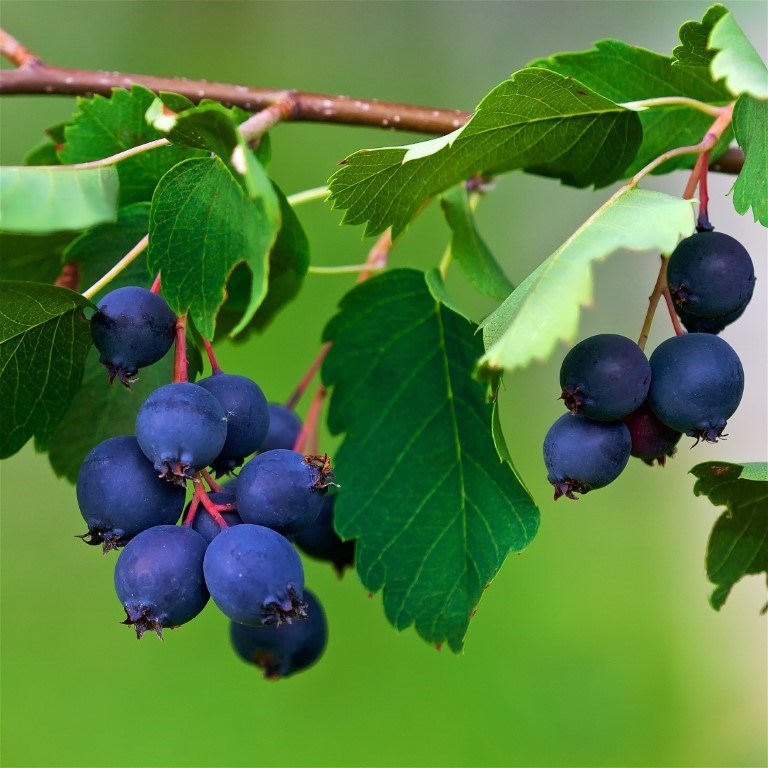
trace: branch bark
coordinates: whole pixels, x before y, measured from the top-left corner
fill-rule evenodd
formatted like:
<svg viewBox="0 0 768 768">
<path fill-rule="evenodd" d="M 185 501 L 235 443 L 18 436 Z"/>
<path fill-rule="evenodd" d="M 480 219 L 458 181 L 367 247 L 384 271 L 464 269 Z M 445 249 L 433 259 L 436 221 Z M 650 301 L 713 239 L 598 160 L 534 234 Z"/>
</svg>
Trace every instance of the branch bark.
<svg viewBox="0 0 768 768">
<path fill-rule="evenodd" d="M 290 114 L 281 115 L 283 120 L 366 126 L 429 134 L 443 135 L 452 132 L 469 120 L 471 113 L 459 110 L 434 108 L 409 104 L 326 94 L 264 88 L 175 77 L 163 77 L 130 73 L 62 68 L 46 64 L 6 33 L 0 30 L 0 52 L 19 66 L 16 70 L 0 70 L 0 95 L 17 95 L 110 96 L 113 88 L 129 88 L 135 83 L 156 92 L 171 91 L 185 96 L 195 103 L 207 98 L 228 106 L 238 106 L 248 111 L 259 112 L 282 102 L 292 104 Z M 732 147 L 712 165 L 711 170 L 729 174 L 738 174 L 744 162 L 743 151 Z"/>
</svg>

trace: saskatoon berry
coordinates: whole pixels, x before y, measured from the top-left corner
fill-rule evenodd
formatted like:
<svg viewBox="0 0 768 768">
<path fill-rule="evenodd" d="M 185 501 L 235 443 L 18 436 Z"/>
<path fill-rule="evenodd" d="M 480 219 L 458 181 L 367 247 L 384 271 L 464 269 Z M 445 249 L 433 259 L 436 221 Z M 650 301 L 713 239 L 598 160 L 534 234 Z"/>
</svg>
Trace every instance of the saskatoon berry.
<svg viewBox="0 0 768 768">
<path fill-rule="evenodd" d="M 649 404 L 658 418 L 668 426 L 687 435 L 713 442 L 721 435 L 728 419 L 735 411 L 742 397 L 744 386 L 743 368 L 735 351 L 720 337 L 705 333 L 690 333 L 668 339 L 655 349 L 650 359 L 653 375 L 649 396 Z"/>
<path fill-rule="evenodd" d="M 232 622 L 230 626 L 230 638 L 236 653 L 246 662 L 255 665 L 263 670 L 265 678 L 274 680 L 292 675 L 309 667 L 319 659 L 326 647 L 328 634 L 326 616 L 316 596 L 308 590 L 304 590 L 304 595 L 307 605 L 307 619 L 282 626 L 251 627 Z"/>
<path fill-rule="evenodd" d="M 718 334 L 726 327 L 742 316 L 746 308 L 747 303 L 733 312 L 723 316 L 715 318 L 701 318 L 686 312 L 678 308 L 676 311 L 683 325 L 688 332 Z"/>
<path fill-rule="evenodd" d="M 564 495 L 573 500 L 576 493 L 584 493 L 607 485 L 617 478 L 625 467 L 630 457 L 631 439 L 627 427 L 621 422 L 597 422 L 580 415 L 565 414 L 554 423 L 547 434 L 544 443 L 544 458 L 548 471 L 548 478 L 555 490 L 554 499 Z"/>
<path fill-rule="evenodd" d="M 242 376 L 216 372 L 210 377 L 197 381 L 197 385 L 206 389 L 220 402 L 225 412 L 227 421 L 227 437 L 220 454 L 211 464 L 218 475 L 229 472 L 242 464 L 245 457 L 258 450 L 268 432 L 270 415 L 267 401 L 261 389 L 251 380 Z"/>
<path fill-rule="evenodd" d="M 133 436 L 121 436 L 104 440 L 86 456 L 79 470 L 77 481 L 77 499 L 82 514 L 88 526 L 88 533 L 82 537 L 90 544 L 103 544 L 104 552 L 122 546 L 135 535 L 152 526 L 173 524 L 179 519 L 185 498 L 184 489 L 160 479 Z"/>
<path fill-rule="evenodd" d="M 176 318 L 162 297 L 144 288 L 130 286 L 116 289 L 104 296 L 98 305 L 98 311 L 92 316 L 90 325 L 93 342 L 100 353 L 100 362 L 108 368 L 110 383 L 116 377 L 128 387 L 140 368 L 158 361 L 168 352 L 174 340 Z"/>
<path fill-rule="evenodd" d="M 294 446 L 302 427 L 302 422 L 293 410 L 283 405 L 276 403 L 269 403 L 269 409 L 270 413 L 269 428 L 266 436 L 262 443 L 260 450 L 263 452 L 278 449 L 292 450 Z"/>
<path fill-rule="evenodd" d="M 202 611 L 208 601 L 209 595 L 203 579 L 203 561 L 207 544 L 201 535 L 186 526 L 163 525 L 147 529 L 130 541 L 118 558 L 114 576 L 116 592 L 124 607 L 127 619 L 123 623 L 133 625 L 139 638 L 148 630 L 154 631 L 162 638 L 162 628 L 173 628 L 189 621 Z"/>
<path fill-rule="evenodd" d="M 621 419 L 639 407 L 647 396 L 651 375 L 650 365 L 642 350 L 635 342 L 623 336 L 614 334 L 600 334 L 584 340 L 571 349 L 564 359 L 560 371 L 561 396 L 566 406 L 574 415 L 578 413 L 600 421 L 613 421 Z"/>
<path fill-rule="evenodd" d="M 755 282 L 753 263 L 748 253 L 738 241 L 728 235 L 717 232 L 699 232 L 681 241 L 671 255 L 667 271 L 668 286 L 676 308 L 701 318 L 718 318 L 744 308 L 751 298 Z"/>
<path fill-rule="evenodd" d="M 631 455 L 641 459 L 648 465 L 653 465 L 655 459 L 660 466 L 664 466 L 667 457 L 672 457 L 676 451 L 676 446 L 683 433 L 670 428 L 659 420 L 646 402 L 639 409 L 628 416 L 623 421 L 629 430 L 632 444 Z"/>
<path fill-rule="evenodd" d="M 191 527 L 210 543 L 222 530 L 219 525 L 201 503 L 199 504 Z M 209 498 L 216 504 L 222 505 L 235 502 L 234 494 L 223 491 L 221 492 L 212 492 L 208 494 Z M 221 513 L 222 517 L 229 526 L 240 525 L 242 521 L 234 507 L 232 511 L 225 511 Z M 189 510 L 189 505 L 186 506 L 185 515 Z"/>
<path fill-rule="evenodd" d="M 250 626 L 277 625 L 306 617 L 306 604 L 303 600 L 304 573 L 299 555 L 287 539 L 269 528 L 247 524 L 241 524 L 224 530 L 211 541 L 205 554 L 204 567 L 205 581 L 215 603 L 224 614 L 234 621 Z"/>
<path fill-rule="evenodd" d="M 250 460 L 243 468 L 239 475 L 236 490 L 237 507 L 243 522 L 265 526 L 285 535 L 294 534 L 312 524 L 318 518 L 326 491 L 329 473 L 322 460 L 315 457 L 306 457 L 292 450 L 278 449 L 262 453 Z"/>
<path fill-rule="evenodd" d="M 336 495 L 327 494 L 324 498 L 320 512 L 316 521 L 308 527 L 298 532 L 293 539 L 296 546 L 311 557 L 332 563 L 340 576 L 344 569 L 353 565 L 354 559 L 355 544 L 353 540 L 343 541 L 334 530 L 333 520 Z"/>
<path fill-rule="evenodd" d="M 170 479 L 185 476 L 190 477 L 198 470 L 211 464 L 220 453 L 227 437 L 227 422 L 224 410 L 218 400 L 204 388 L 190 383 L 173 383 L 161 387 L 153 392 L 141 406 L 136 419 L 136 436 L 143 452 L 154 464 L 156 470 Z"/>
</svg>

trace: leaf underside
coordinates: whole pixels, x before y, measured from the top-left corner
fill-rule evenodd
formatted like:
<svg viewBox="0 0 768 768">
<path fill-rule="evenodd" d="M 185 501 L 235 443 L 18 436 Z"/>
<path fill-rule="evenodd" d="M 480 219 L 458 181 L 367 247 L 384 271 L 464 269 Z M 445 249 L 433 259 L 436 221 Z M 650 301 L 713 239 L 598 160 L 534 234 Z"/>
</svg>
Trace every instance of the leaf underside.
<svg viewBox="0 0 768 768">
<path fill-rule="evenodd" d="M 768 69 L 748 39 L 738 25 L 729 11 L 714 24 L 709 41 L 709 47 L 718 51 L 711 62 L 712 75 L 717 79 L 724 78 L 726 84 L 732 94 L 737 95 L 745 93 L 762 100 L 768 99 Z"/>
<path fill-rule="evenodd" d="M 551 355 L 558 341 L 574 342 L 577 334 L 580 309 L 592 301 L 591 264 L 608 256 L 619 249 L 671 253 L 679 239 L 695 231 L 692 202 L 664 194 L 635 188 L 624 192 L 604 205 L 559 248 L 539 265 L 497 309 L 481 323 L 486 351 L 480 361 L 479 373 L 484 378 L 494 379 L 500 370 L 523 367 L 535 360 L 544 361 Z"/>
<path fill-rule="evenodd" d="M 510 465 L 499 461 L 491 432 L 492 406 L 485 401 L 484 388 L 471 378 L 472 367 L 482 349 L 474 325 L 441 304 L 432 295 L 421 272 L 396 269 L 354 288 L 342 301 L 340 312 L 328 325 L 324 339 L 334 341 L 323 368 L 323 379 L 333 390 L 329 414 L 329 429 L 346 434 L 335 458 L 335 470 L 342 489 L 336 505 L 336 526 L 343 537 L 356 539 L 356 566 L 364 585 L 373 593 L 382 589 L 386 616 L 398 630 L 412 625 L 430 643 L 447 642 L 455 652 L 462 648 L 468 624 L 486 585 L 492 580 L 509 551 L 522 551 L 538 530 L 538 511 Z"/>
<path fill-rule="evenodd" d="M 14 455 L 33 435 L 38 449 L 44 449 L 80 385 L 86 355 L 91 344 L 90 327 L 83 313 L 84 308 L 91 305 L 87 299 L 67 289 L 38 283 L 9 281 L 0 283 L 0 419 L 0 459 Z"/>
<path fill-rule="evenodd" d="M 555 177 L 575 186 L 606 185 L 617 179 L 632 160 L 642 139 L 638 115 L 589 90 L 578 82 L 543 69 L 523 69 L 496 87 L 482 101 L 470 121 L 462 128 L 447 136 L 413 145 L 360 151 L 349 157 L 329 181 L 333 208 L 345 209 L 343 224 L 366 224 L 365 235 L 378 234 L 391 225 L 395 237 L 402 231 L 427 198 L 479 173 L 494 174 L 519 169 Z"/>
<path fill-rule="evenodd" d="M 711 605 L 717 610 L 722 607 L 734 585 L 746 575 L 765 573 L 768 578 L 768 468 L 765 462 L 746 465 L 740 465 L 720 462 L 707 462 L 696 466 L 690 471 L 697 479 L 693 490 L 696 496 L 706 495 L 714 506 L 725 506 L 726 510 L 715 523 L 707 546 L 706 567 L 708 578 L 716 587 L 710 598 Z"/>
</svg>

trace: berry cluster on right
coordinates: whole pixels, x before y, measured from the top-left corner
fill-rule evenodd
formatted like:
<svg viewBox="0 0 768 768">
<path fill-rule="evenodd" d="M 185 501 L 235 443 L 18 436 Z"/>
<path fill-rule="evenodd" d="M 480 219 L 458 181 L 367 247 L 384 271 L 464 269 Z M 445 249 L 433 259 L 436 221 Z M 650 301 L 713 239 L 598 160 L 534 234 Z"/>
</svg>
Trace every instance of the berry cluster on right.
<svg viewBox="0 0 768 768">
<path fill-rule="evenodd" d="M 570 412 L 560 417 L 549 430 L 544 441 L 544 458 L 555 499 L 565 496 L 569 499 L 607 485 L 619 476 L 633 455 L 648 464 L 664 464 L 674 453 L 682 434 L 710 442 L 717 442 L 742 398 L 744 387 L 743 367 L 734 349 L 716 335 L 743 313 L 754 291 L 754 268 L 748 252 L 731 236 L 705 230 L 681 241 L 669 259 L 667 288 L 678 316 L 688 331 L 663 341 L 648 358 L 636 342 L 618 334 L 599 334 L 583 340 L 570 350 L 562 362 L 560 373 L 561 398 Z"/>
</svg>

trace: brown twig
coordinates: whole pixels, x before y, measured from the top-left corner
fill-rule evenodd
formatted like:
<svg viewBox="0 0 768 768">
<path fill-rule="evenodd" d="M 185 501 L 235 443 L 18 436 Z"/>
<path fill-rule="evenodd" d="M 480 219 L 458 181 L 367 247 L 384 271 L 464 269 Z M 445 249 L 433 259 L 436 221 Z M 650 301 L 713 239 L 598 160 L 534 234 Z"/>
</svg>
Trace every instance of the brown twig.
<svg viewBox="0 0 768 768">
<path fill-rule="evenodd" d="M 38 66 L 44 66 L 42 60 L 34 54 L 17 40 L 5 31 L 0 28 L 0 54 L 9 61 L 19 68 L 28 68 Z"/>
<path fill-rule="evenodd" d="M 13 41 L 17 47 L 0 45 L 0 52 L 15 63 L 34 64 L 0 72 L 0 94 L 31 95 L 37 94 L 75 96 L 111 95 L 113 88 L 129 88 L 135 83 L 156 92 L 171 91 L 185 96 L 197 104 L 203 99 L 211 99 L 227 106 L 238 106 L 249 111 L 262 111 L 281 103 L 290 103 L 289 114 L 281 114 L 278 120 L 285 120 L 379 127 L 388 129 L 440 135 L 450 133 L 468 121 L 472 113 L 454 109 L 442 109 L 402 103 L 327 94 L 265 88 L 176 77 L 162 77 L 140 74 L 65 68 L 47 65 L 27 52 L 29 59 L 17 51 L 27 51 L 9 35 L 0 32 L 2 41 Z M 712 166 L 712 170 L 736 175 L 743 165 L 744 156 L 740 149 L 727 150 Z"/>
</svg>

